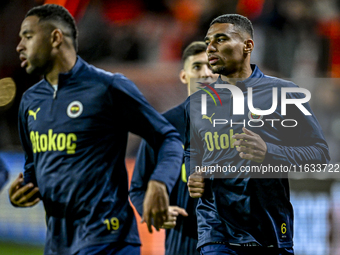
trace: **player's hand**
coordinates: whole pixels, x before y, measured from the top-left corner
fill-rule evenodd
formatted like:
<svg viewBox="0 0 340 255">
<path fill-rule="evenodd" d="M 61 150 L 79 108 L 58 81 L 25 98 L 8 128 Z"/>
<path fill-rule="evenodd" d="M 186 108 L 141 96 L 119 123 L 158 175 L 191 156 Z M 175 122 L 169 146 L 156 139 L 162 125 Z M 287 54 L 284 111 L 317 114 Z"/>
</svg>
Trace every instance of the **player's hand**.
<svg viewBox="0 0 340 255">
<path fill-rule="evenodd" d="M 143 204 L 143 218 L 142 222 L 146 222 L 149 232 L 152 233 L 152 223 L 158 232 L 163 224 L 167 221 L 168 217 L 169 196 L 168 197 L 167 189 L 165 184 L 161 182 L 153 180 L 148 181 L 148 187 L 145 196 Z"/>
<path fill-rule="evenodd" d="M 188 182 L 187 184 L 190 196 L 190 197 L 194 198 L 198 198 L 203 196 L 204 191 L 205 183 L 204 179 L 202 175 L 202 172 L 195 172 L 189 176 Z"/>
<path fill-rule="evenodd" d="M 39 195 L 39 191 L 38 187 L 34 187 L 33 183 L 29 183 L 24 186 L 22 186 L 22 185 L 24 181 L 23 175 L 21 172 L 18 177 L 14 180 L 9 189 L 9 197 L 11 202 L 14 206 L 21 207 L 29 207 L 33 206 L 39 202 L 40 198 L 39 197 L 35 198 L 33 197 Z"/>
<path fill-rule="evenodd" d="M 177 216 L 180 215 L 181 215 L 187 218 L 188 214 L 185 209 L 177 206 L 169 206 L 168 211 L 168 220 L 163 223 L 162 228 L 166 229 L 170 229 L 175 227 L 176 226 Z"/>
<path fill-rule="evenodd" d="M 234 142 L 234 146 L 238 146 L 235 148 L 240 152 L 239 155 L 242 159 L 247 159 L 258 163 L 262 163 L 264 161 L 267 151 L 267 146 L 263 139 L 257 134 L 243 127 L 242 129 L 245 134 L 237 134 L 232 137 L 233 138 L 238 140 Z"/>
</svg>

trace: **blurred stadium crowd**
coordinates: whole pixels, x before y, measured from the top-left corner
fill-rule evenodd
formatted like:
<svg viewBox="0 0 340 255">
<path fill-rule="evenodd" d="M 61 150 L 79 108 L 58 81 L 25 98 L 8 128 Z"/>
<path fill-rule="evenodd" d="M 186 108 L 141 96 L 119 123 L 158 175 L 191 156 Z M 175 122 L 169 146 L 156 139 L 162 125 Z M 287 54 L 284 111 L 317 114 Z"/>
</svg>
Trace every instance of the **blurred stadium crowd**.
<svg viewBox="0 0 340 255">
<path fill-rule="evenodd" d="M 186 89 L 180 82 L 177 75 L 181 67 L 180 57 L 183 49 L 193 40 L 203 40 L 211 20 L 219 15 L 229 13 L 238 13 L 246 16 L 253 22 L 255 30 L 255 48 L 251 58 L 265 73 L 292 80 L 301 87 L 309 89 L 312 95 L 311 106 L 320 122 L 328 142 L 333 163 L 340 162 L 340 0 L 156 0 L 46 0 L 0 0 L 0 78 L 12 77 L 17 85 L 17 96 L 11 108 L 4 112 L 0 112 L 0 152 L 22 152 L 17 130 L 17 117 L 18 107 L 22 93 L 41 78 L 26 74 L 25 70 L 20 67 L 20 61 L 15 48 L 19 41 L 18 35 L 22 19 L 28 10 L 37 5 L 45 3 L 57 3 L 65 6 L 77 20 L 79 31 L 79 55 L 88 62 L 112 72 L 122 72 L 136 84 L 148 100 L 158 111 L 162 112 L 182 102 L 186 97 Z M 339 179 L 322 183 L 321 188 L 315 188 L 315 182 L 306 182 L 307 187 L 305 191 L 298 182 L 292 184 L 292 189 L 296 188 L 292 198 L 296 205 L 296 216 L 308 224 L 317 224 L 315 232 L 298 233 L 297 237 L 300 243 L 308 242 L 305 238 L 320 240 L 319 234 L 323 235 L 325 247 L 318 250 L 313 246 L 297 249 L 297 254 L 340 254 L 339 248 L 332 248 L 339 240 L 339 228 L 336 228 L 336 217 L 340 218 L 340 203 L 335 197 L 339 192 Z M 133 158 L 139 140 L 132 135 L 127 155 Z M 300 210 L 315 210 L 309 219 Z M 314 215 L 324 215 L 320 221 L 315 221 Z"/>
</svg>

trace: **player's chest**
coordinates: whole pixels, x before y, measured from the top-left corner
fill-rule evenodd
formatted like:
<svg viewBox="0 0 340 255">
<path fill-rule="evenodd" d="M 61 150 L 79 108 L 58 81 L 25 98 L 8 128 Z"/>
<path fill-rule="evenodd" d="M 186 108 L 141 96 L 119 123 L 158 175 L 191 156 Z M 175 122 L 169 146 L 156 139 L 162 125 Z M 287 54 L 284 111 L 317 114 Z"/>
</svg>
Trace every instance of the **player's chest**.
<svg viewBox="0 0 340 255">
<path fill-rule="evenodd" d="M 281 122 L 285 119 L 280 113 L 280 104 L 276 101 L 272 102 L 272 94 L 271 90 L 266 90 L 262 91 L 254 90 L 252 94 L 247 93 L 245 90 L 242 95 L 237 97 L 228 91 L 218 91 L 220 96 L 220 101 L 214 100 L 210 97 L 206 96 L 206 100 L 202 100 L 194 105 L 195 109 L 191 108 L 193 124 L 199 135 L 202 141 L 207 140 L 210 136 L 211 140 L 216 140 L 220 138 L 227 139 L 229 143 L 233 143 L 232 135 L 236 134 L 243 133 L 242 128 L 244 127 L 258 134 L 264 138 L 269 135 L 277 137 L 281 128 Z"/>
<path fill-rule="evenodd" d="M 106 100 L 105 93 L 93 93 L 93 91 L 69 93 L 67 90 L 59 90 L 54 98 L 53 95 L 50 96 L 46 96 L 38 98 L 32 101 L 26 111 L 27 121 L 29 131 L 48 132 L 48 130 L 55 130 L 61 132 L 80 132 L 98 129 L 101 124 L 109 124 L 111 119 L 111 114 L 110 107 Z"/>
</svg>

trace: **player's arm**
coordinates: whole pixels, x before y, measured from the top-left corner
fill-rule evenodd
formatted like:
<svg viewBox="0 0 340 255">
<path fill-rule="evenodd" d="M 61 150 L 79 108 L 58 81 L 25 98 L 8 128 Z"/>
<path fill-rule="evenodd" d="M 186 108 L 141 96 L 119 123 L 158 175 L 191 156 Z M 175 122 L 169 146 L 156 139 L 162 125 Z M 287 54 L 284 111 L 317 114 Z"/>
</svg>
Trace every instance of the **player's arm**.
<svg viewBox="0 0 340 255">
<path fill-rule="evenodd" d="M 156 164 L 155 161 L 154 152 L 152 148 L 143 140 L 142 140 L 139 147 L 136 158 L 135 163 L 134 169 L 131 181 L 129 193 L 130 199 L 140 216 L 144 215 L 143 214 L 143 203 L 148 184 L 148 182 Z"/>
<path fill-rule="evenodd" d="M 200 172 L 195 172 L 189 176 L 189 179 L 187 184 L 190 196 L 190 197 L 195 198 L 199 198 L 203 196 L 204 192 L 205 185 L 205 181 L 204 178 Z"/>
<path fill-rule="evenodd" d="M 190 175 L 187 184 L 190 197 L 195 198 L 199 198 L 203 196 L 204 192 L 205 185 L 205 181 L 204 176 L 202 171 L 196 171 L 196 166 L 202 166 L 202 151 L 201 145 L 197 136 L 194 128 L 190 126 L 190 111 L 187 107 L 186 114 L 186 121 L 185 142 L 185 146 L 184 144 L 185 150 L 184 155 L 185 165 L 187 169 L 190 169 Z"/>
<path fill-rule="evenodd" d="M 154 150 L 142 139 L 137 155 L 133 174 L 130 187 L 130 198 L 132 203 L 142 218 L 142 222 L 149 222 L 154 225 L 161 226 L 159 222 L 155 222 L 156 219 L 163 219 L 163 222 L 167 220 L 164 215 L 160 215 L 164 211 L 167 206 L 169 202 L 161 197 L 155 197 L 155 195 L 168 196 L 165 184 L 154 180 L 149 180 L 155 168 L 156 164 Z M 159 211 L 150 208 L 151 205 L 159 209 Z M 148 225 L 149 231 L 152 232 L 151 225 Z M 143 212 L 145 211 L 150 213 L 148 214 Z M 157 205 L 152 203 L 160 203 Z"/>
<path fill-rule="evenodd" d="M 243 132 L 246 134 L 238 134 L 233 136 L 233 138 L 238 140 L 234 142 L 234 146 L 238 146 L 237 149 L 241 158 L 253 161 L 258 163 L 262 163 L 266 158 L 266 162 L 270 162 L 274 156 L 276 162 L 280 162 L 284 164 L 300 165 L 308 163 L 325 163 L 329 161 L 328 147 L 326 143 L 316 142 L 315 144 L 306 146 L 286 146 L 276 145 L 271 143 L 267 143 L 257 134 L 243 127 Z M 312 138 L 305 138 L 310 142 Z"/>
<path fill-rule="evenodd" d="M 147 223 L 150 233 L 152 230 L 151 225 L 153 224 L 158 231 L 167 219 L 167 215 L 169 203 L 169 195 L 179 175 L 183 154 L 182 144 L 180 136 L 174 127 L 149 104 L 144 97 L 133 83 L 125 77 L 121 75 L 115 75 L 114 84 L 112 88 L 119 87 L 119 91 L 116 90 L 112 91 L 112 95 L 119 96 L 120 101 L 125 102 L 126 107 L 122 108 L 120 114 L 124 121 L 123 125 L 127 125 L 129 130 L 145 139 L 147 143 L 151 146 L 157 156 L 155 168 L 150 178 L 144 200 L 143 207 L 143 220 Z M 121 91 L 125 93 L 118 93 Z"/>
<path fill-rule="evenodd" d="M 156 164 L 155 161 L 155 157 L 153 149 L 143 140 L 140 144 L 135 163 L 135 167 L 131 181 L 129 194 L 132 203 L 135 207 L 138 213 L 142 216 L 143 214 L 143 203 L 148 182 Z M 177 217 L 180 215 L 187 217 L 188 215 L 184 208 L 181 208 L 177 206 L 171 205 L 168 208 L 168 218 L 161 227 L 166 229 L 173 228 L 176 226 Z"/>
<path fill-rule="evenodd" d="M 326 142 L 321 127 L 313 113 L 308 103 L 304 103 L 304 107 L 312 114 L 307 116 L 306 116 L 298 109 L 291 105 L 288 105 L 287 110 L 287 119 L 295 119 L 299 121 L 297 128 L 291 129 L 286 129 L 281 139 L 289 140 L 295 146 L 287 146 L 266 142 L 257 134 L 243 127 L 244 134 L 233 135 L 233 138 L 239 140 L 234 142 L 234 146 L 243 146 L 236 149 L 240 152 L 240 158 L 248 159 L 259 163 L 275 161 L 277 163 L 294 165 L 313 164 L 321 164 L 328 163 L 330 159 L 327 142 Z M 297 93 L 286 94 L 293 98 L 301 98 L 301 94 Z"/>
<path fill-rule="evenodd" d="M 28 133 L 26 120 L 25 115 L 23 99 L 21 100 L 19 111 L 19 136 L 24 150 L 25 158 L 24 173 L 20 173 L 18 177 L 14 180 L 9 189 L 9 197 L 11 202 L 13 206 L 20 207 L 28 207 L 32 206 L 36 204 L 40 201 L 40 195 L 39 190 L 37 186 L 33 161 L 33 153 Z"/>
<path fill-rule="evenodd" d="M 250 160 L 258 163 L 262 163 L 264 161 L 267 151 L 267 145 L 263 139 L 257 134 L 251 131 L 244 127 L 242 129 L 244 133 L 242 134 L 237 134 L 232 137 L 233 139 L 237 139 L 238 140 L 234 142 L 234 146 L 236 146 L 237 151 L 240 152 L 239 155 L 241 158 Z"/>
<path fill-rule="evenodd" d="M 9 189 L 9 197 L 11 202 L 13 206 L 18 207 L 29 207 L 33 206 L 39 202 L 40 200 L 39 191 L 38 187 L 34 187 L 34 183 L 29 183 L 25 185 L 23 185 L 24 181 L 23 175 L 21 172 L 18 177 L 13 181 Z"/>
</svg>

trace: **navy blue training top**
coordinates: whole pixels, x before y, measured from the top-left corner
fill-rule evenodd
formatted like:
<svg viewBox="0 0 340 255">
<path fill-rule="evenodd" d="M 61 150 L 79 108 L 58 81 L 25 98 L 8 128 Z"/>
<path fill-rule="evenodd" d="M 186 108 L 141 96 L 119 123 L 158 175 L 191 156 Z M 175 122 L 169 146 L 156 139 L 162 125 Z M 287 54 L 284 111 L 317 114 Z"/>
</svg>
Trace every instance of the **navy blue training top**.
<svg viewBox="0 0 340 255">
<path fill-rule="evenodd" d="M 19 111 L 19 133 L 25 153 L 24 179 L 26 183 L 33 181 L 39 188 L 46 212 L 47 235 L 46 237 L 45 254 L 73 254 L 85 247 L 102 243 L 121 242 L 140 244 L 135 218 L 128 201 L 128 180 L 124 161 L 128 132 L 132 132 L 145 138 L 158 152 L 158 164 L 150 179 L 164 182 L 170 192 L 175 183 L 168 179 L 168 172 L 178 173 L 182 161 L 183 152 L 179 134 L 145 99 L 134 84 L 121 74 L 113 74 L 94 67 L 88 64 L 79 57 L 71 72 L 59 74 L 58 89 L 55 93 L 52 86 L 44 79 L 26 91 L 22 98 Z M 168 168 L 169 172 L 163 171 Z"/>
<path fill-rule="evenodd" d="M 253 107 L 263 110 L 271 109 L 272 103 L 272 91 L 274 87 L 278 89 L 278 96 L 283 88 L 298 88 L 294 83 L 265 75 L 256 66 L 252 65 L 253 73 L 249 78 L 235 85 L 241 90 L 244 98 L 244 112 L 238 115 L 233 114 L 233 95 L 229 89 L 221 88 L 216 88 L 215 84 L 228 84 L 220 78 L 212 86 L 220 97 L 222 104 L 221 106 L 214 92 L 207 88 L 214 98 L 216 102 L 204 91 L 199 91 L 190 96 L 186 101 L 186 116 L 187 120 L 186 141 L 191 141 L 186 144 L 185 158 L 190 162 L 191 173 L 200 167 L 226 167 L 219 173 L 214 172 L 210 177 L 205 188 L 208 194 L 199 199 L 197 210 L 198 224 L 198 247 L 211 242 L 223 242 L 235 244 L 254 242 L 266 247 L 270 246 L 285 248 L 293 246 L 293 209 L 290 202 L 288 174 L 282 171 L 274 174 L 268 178 L 260 174 L 241 172 L 253 166 L 298 166 L 306 164 L 323 164 L 329 161 L 328 147 L 320 126 L 308 103 L 302 104 L 312 115 L 306 116 L 294 105 L 287 105 L 287 112 L 285 116 L 281 114 L 281 99 L 279 95 L 277 107 L 273 113 L 263 116 L 256 115 L 249 110 L 247 102 L 248 96 L 248 88 L 252 88 Z M 260 164 L 241 158 L 234 145 L 233 135 L 242 133 L 243 126 L 257 134 L 266 142 L 267 150 L 264 162 Z M 287 92 L 287 98 L 292 99 L 304 98 L 303 93 Z M 202 115 L 202 95 L 206 96 L 207 113 Z M 284 126 L 294 126 L 296 122 L 287 119 L 297 121 L 297 126 L 288 128 Z M 233 167 L 234 172 L 227 171 L 228 167 Z"/>
</svg>

